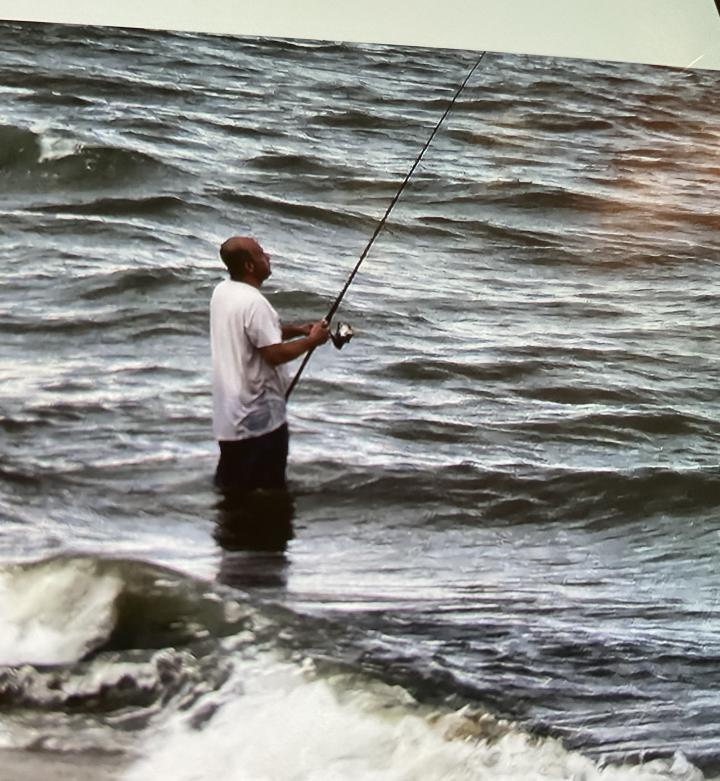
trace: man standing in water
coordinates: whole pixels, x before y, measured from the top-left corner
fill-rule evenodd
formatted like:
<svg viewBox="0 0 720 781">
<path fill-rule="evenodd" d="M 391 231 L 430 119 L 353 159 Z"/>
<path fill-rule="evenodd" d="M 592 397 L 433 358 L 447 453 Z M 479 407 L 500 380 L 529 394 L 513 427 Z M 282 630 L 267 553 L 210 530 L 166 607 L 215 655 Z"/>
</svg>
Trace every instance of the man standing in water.
<svg viewBox="0 0 720 781">
<path fill-rule="evenodd" d="M 259 289 L 271 273 L 270 258 L 253 238 L 236 236 L 225 241 L 220 248 L 220 255 L 231 276 L 216 286 L 210 303 L 210 322 L 213 376 L 213 430 L 221 449 L 215 480 L 220 489 L 244 492 L 259 488 L 284 488 L 288 448 L 288 433 L 285 398 L 289 380 L 286 364 L 329 339 L 329 329 L 324 321 L 300 325 L 281 325 L 278 315 Z"/>
</svg>

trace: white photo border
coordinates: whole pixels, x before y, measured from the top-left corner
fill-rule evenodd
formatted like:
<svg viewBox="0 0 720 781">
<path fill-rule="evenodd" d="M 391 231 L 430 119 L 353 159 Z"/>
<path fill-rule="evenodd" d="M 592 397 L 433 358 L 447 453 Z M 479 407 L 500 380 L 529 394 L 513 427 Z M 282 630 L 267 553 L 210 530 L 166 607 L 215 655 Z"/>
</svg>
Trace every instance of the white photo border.
<svg viewBox="0 0 720 781">
<path fill-rule="evenodd" d="M 0 0 L 0 20 L 100 25 L 240 35 L 451 48 L 630 62 L 688 68 L 720 70 L 720 14 L 714 0 L 441 0 L 301 0 L 205 0 L 201 4 L 193 0 L 126 0 L 121 3 L 92 0 Z"/>
</svg>

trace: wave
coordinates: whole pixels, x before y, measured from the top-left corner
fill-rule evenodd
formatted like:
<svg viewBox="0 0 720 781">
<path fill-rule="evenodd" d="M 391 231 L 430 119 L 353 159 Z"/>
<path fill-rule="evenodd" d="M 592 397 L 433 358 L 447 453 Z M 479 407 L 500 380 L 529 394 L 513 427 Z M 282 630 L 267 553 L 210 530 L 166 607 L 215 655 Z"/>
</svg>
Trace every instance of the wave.
<svg viewBox="0 0 720 781">
<path fill-rule="evenodd" d="M 515 381 L 521 378 L 530 376 L 545 368 L 547 364 L 540 360 L 530 360 L 471 364 L 466 362 L 432 359 L 423 361 L 405 360 L 383 365 L 379 369 L 369 370 L 370 374 L 407 381 L 441 381 L 463 379 L 482 381 L 493 380 L 502 380 Z"/>
<path fill-rule="evenodd" d="M 264 212 L 274 212 L 290 218 L 296 218 L 346 227 L 352 227 L 368 231 L 376 222 L 374 218 L 358 214 L 313 204 L 302 204 L 273 198 L 269 196 L 242 194 L 226 190 L 221 193 L 221 197 L 227 202 L 244 206 L 257 207 Z"/>
<path fill-rule="evenodd" d="M 185 87 L 181 81 L 163 80 L 157 76 L 151 79 L 148 74 L 135 76 L 131 70 L 110 68 L 104 72 L 94 73 L 89 69 L 61 72 L 55 70 L 45 71 L 34 64 L 26 70 L 18 69 L 10 73 L 3 73 L 5 85 L 9 86 L 81 97 L 90 101 L 125 100 L 129 102 L 136 101 L 140 98 L 147 102 L 154 100 L 165 101 L 184 97 Z"/>
<path fill-rule="evenodd" d="M 0 170 L 4 175 L 6 183 L 5 196 L 14 189 L 22 191 L 44 192 L 55 190 L 100 187 L 111 189 L 142 181 L 146 183 L 148 178 L 161 172 L 168 173 L 170 167 L 150 155 L 136 151 L 114 147 L 86 145 L 72 140 L 13 126 L 0 126 Z"/>
<path fill-rule="evenodd" d="M 327 497 L 342 496 L 346 502 L 373 503 L 406 507 L 408 517 L 417 522 L 416 507 L 435 508 L 423 515 L 426 523 L 434 524 L 441 521 L 446 508 L 452 507 L 453 525 L 497 522 L 503 524 L 562 522 L 590 524 L 607 521 L 619 525 L 658 514 L 692 517 L 706 516 L 717 507 L 720 494 L 720 469 L 713 467 L 685 469 L 649 467 L 625 470 L 583 468 L 539 467 L 519 463 L 488 469 L 465 463 L 438 468 L 430 472 L 423 469 L 365 469 L 332 462 L 324 462 L 320 471 L 315 463 L 313 477 L 301 466 L 296 468 L 300 481 L 298 488 L 299 495 L 321 492 Z M 434 441 L 431 430 L 428 437 L 430 443 Z"/>
<path fill-rule="evenodd" d="M 149 302 L 143 301 L 139 307 L 126 300 L 123 306 L 115 310 L 105 307 L 101 311 L 67 312 L 64 316 L 21 319 L 14 317 L 0 318 L 0 327 L 4 327 L 16 334 L 39 334 L 68 336 L 101 331 L 109 331 L 116 332 L 118 338 L 131 339 L 150 334 L 156 329 L 170 329 L 170 332 L 189 336 L 207 335 L 207 317 L 204 311 L 187 312 L 178 301 L 171 305 L 152 306 Z M 115 294 L 111 287 L 97 291 L 89 291 L 86 296 L 89 300 Z"/>
<path fill-rule="evenodd" d="M 560 356 L 553 350 L 544 350 L 539 347 L 532 351 L 513 350 L 508 352 L 508 359 L 476 363 L 436 359 L 421 361 L 408 359 L 387 364 L 375 369 L 369 369 L 368 373 L 373 376 L 411 382 L 462 383 L 465 392 L 472 392 L 472 387 L 462 381 L 470 380 L 474 383 L 512 383 L 512 393 L 521 397 L 563 404 L 629 403 L 642 403 L 647 400 L 647 394 L 635 387 L 615 385 L 609 387 L 593 384 L 586 379 L 581 386 L 532 384 L 533 379 L 553 368 L 571 363 L 573 369 L 596 371 L 598 367 L 605 366 L 612 353 L 602 351 L 584 350 L 576 346 Z M 632 362 L 632 355 L 624 354 L 614 356 L 616 361 Z"/>
<path fill-rule="evenodd" d="M 716 421 L 695 415 L 659 409 L 645 412 L 627 411 L 607 411 L 591 413 L 586 415 L 574 413 L 563 420 L 554 419 L 550 421 L 526 421 L 516 426 L 525 434 L 538 434 L 543 436 L 564 437 L 587 441 L 593 441 L 604 432 L 625 439 L 637 439 L 639 434 L 653 437 L 699 435 L 714 438 L 720 435 L 720 426 Z M 608 400 L 605 389 L 581 388 L 547 389 L 541 393 L 526 394 L 535 398 L 561 403 L 593 404 Z M 614 401 L 618 398 L 610 392 L 609 400 Z M 511 429 L 516 427 L 506 426 Z"/>
<path fill-rule="evenodd" d="M 65 424 L 69 422 L 74 423 L 84 420 L 87 410 L 83 404 L 83 409 L 79 409 L 69 404 L 59 403 L 47 407 L 35 406 L 30 410 L 24 410 L 23 413 L 12 416 L 5 414 L 0 416 L 0 428 L 9 433 L 19 433 L 32 428 Z M 57 385 L 52 389 L 62 391 L 85 390 L 85 386 L 71 380 Z M 0 458 L 0 478 L 12 475 L 11 470 L 5 471 L 2 466 L 2 461 Z"/>
<path fill-rule="evenodd" d="M 387 433 L 393 438 L 415 442 L 459 444 L 465 441 L 475 441 L 477 437 L 477 429 L 476 425 L 444 421 L 433 421 L 426 418 L 416 418 L 408 417 L 399 422 L 388 423 Z"/>
<path fill-rule="evenodd" d="M 38 104 L 42 106 L 60 106 L 66 108 L 74 108 L 91 106 L 96 102 L 91 99 L 69 94 L 54 92 L 50 90 L 38 89 L 40 90 L 28 90 L 28 94 L 24 94 L 18 97 L 20 101 Z"/>
<path fill-rule="evenodd" d="M 675 119 L 671 116 L 666 119 L 654 118 L 650 118 L 638 116 L 635 121 L 641 126 L 649 130 L 658 132 L 662 134 L 679 135 L 686 129 L 687 124 L 684 120 Z"/>
<path fill-rule="evenodd" d="M 42 665 L 61 664 L 78 660 L 91 650 L 105 642 L 111 633 L 115 622 L 115 603 L 122 589 L 122 579 L 115 572 L 98 573 L 95 563 L 80 561 L 69 567 L 64 564 L 20 565 L 0 570 L 0 613 L 3 617 L 4 629 L 0 643 L 0 665 L 9 666 L 27 664 Z"/>
<path fill-rule="evenodd" d="M 18 434 L 34 428 L 51 426 L 53 422 L 52 420 L 33 414 L 16 415 L 12 416 L 4 414 L 0 418 L 0 429 L 11 434 Z M 19 477 L 19 481 L 23 482 L 22 478 L 12 471 L 4 469 L 0 462 L 0 479 L 8 479 L 15 482 Z M 78 421 L 82 419 L 82 415 L 79 412 L 74 419 Z"/>
<path fill-rule="evenodd" d="M 262 170 L 266 170 L 317 176 L 325 176 L 334 180 L 340 176 L 347 176 L 353 174 L 352 169 L 324 162 L 316 158 L 301 154 L 281 154 L 276 153 L 258 155 L 249 161 L 251 165 Z"/>
<path fill-rule="evenodd" d="M 175 213 L 188 205 L 184 199 L 176 196 L 164 195 L 160 196 L 149 196 L 133 198 L 100 198 L 92 201 L 81 203 L 61 203 L 50 205 L 29 207 L 29 211 L 41 213 L 55 213 L 59 212 L 82 215 L 129 216 L 160 217 Z"/>
<path fill-rule="evenodd" d="M 172 705 L 186 708 L 202 694 L 221 686 L 229 674 L 228 662 L 218 649 L 222 638 L 233 634 L 237 647 L 255 640 L 252 630 L 256 613 L 220 589 L 159 566 L 135 561 L 72 556 L 58 556 L 44 561 L 0 566 L 0 613 L 3 617 L 3 631 L 0 640 L 0 697 L 4 705 L 4 739 L 15 747 L 51 748 L 71 751 L 128 749 L 132 734 Z"/>
<path fill-rule="evenodd" d="M 0 456 L 0 481 L 5 481 L 12 485 L 27 486 L 37 490 L 43 488 L 44 484 L 44 477 L 26 467 L 19 467 Z M 32 419 L 3 416 L 2 428 L 9 433 L 16 433 L 21 432 L 37 423 Z"/>
<path fill-rule="evenodd" d="M 254 126 L 244 125 L 239 122 L 227 122 L 215 117 L 212 121 L 207 120 L 209 124 L 227 133 L 232 136 L 242 136 L 257 139 L 261 139 L 266 142 L 272 139 L 288 139 L 288 134 L 284 129 L 267 126 Z"/>
<path fill-rule="evenodd" d="M 329 111 L 309 117 L 308 122 L 334 128 L 351 128 L 367 130 L 373 130 L 402 129 L 413 128 L 413 124 L 404 118 L 392 116 L 382 116 L 358 109 L 341 110 Z"/>
<path fill-rule="evenodd" d="M 417 219 L 424 228 L 451 233 L 460 237 L 473 236 L 489 240 L 497 239 L 505 242 L 510 241 L 518 244 L 525 249 L 550 249 L 562 251 L 567 246 L 567 237 L 533 228 L 502 224 L 491 219 L 484 221 L 469 219 L 434 216 L 422 216 Z"/>
<path fill-rule="evenodd" d="M 3 616 L 4 629 L 0 643 L 0 665 L 7 667 L 28 664 L 39 666 L 65 664 L 81 661 L 101 652 L 137 649 L 157 649 L 187 645 L 210 634 L 217 637 L 236 633 L 248 626 L 252 611 L 232 608 L 207 584 L 158 566 L 135 561 L 59 556 L 54 558 L 25 564 L 6 565 L 0 568 L 0 612 Z"/>
<path fill-rule="evenodd" d="M 464 110 L 475 112 L 489 112 L 498 111 L 503 112 L 515 107 L 515 102 L 511 99 L 500 97 L 471 97 L 465 98 L 461 96 L 456 102 L 452 113 L 460 112 Z M 447 108 L 453 95 L 449 94 L 447 98 L 438 98 L 422 101 L 419 105 L 435 112 L 440 112 L 438 118 L 443 110 Z M 448 134 L 459 131 L 447 130 Z"/>
<path fill-rule="evenodd" d="M 699 779 L 703 776 L 680 755 L 639 765 L 599 765 L 553 738 L 531 733 L 478 707 L 455 710 L 438 697 L 421 695 L 430 682 L 462 702 L 463 683 L 421 654 L 403 656 L 402 647 L 375 631 L 368 637 L 361 614 L 352 624 L 297 614 L 275 605 L 253 606 L 240 594 L 147 562 L 60 555 L 48 560 L 0 567 L 0 609 L 8 627 L 0 642 L 5 666 L 0 666 L 0 695 L 4 704 L 4 736 L 12 745 L 71 750 L 121 750 L 133 747 L 139 730 L 145 730 L 144 758 L 129 769 L 127 781 L 148 776 L 204 779 L 216 776 L 215 759 L 223 766 L 224 778 L 247 778 L 250 771 L 273 767 L 272 778 L 297 778 L 298 768 L 321 779 L 337 771 L 344 778 L 375 779 L 379 760 L 386 778 L 467 778 L 490 763 L 494 777 L 525 778 L 536 761 L 546 761 L 546 778 L 566 778 L 570 769 L 586 778 L 657 778 Z M 626 643 L 617 648 L 579 642 L 573 633 L 551 637 L 546 652 L 563 659 L 579 654 L 603 670 L 614 652 L 621 661 L 633 654 L 646 661 L 648 652 Z M 279 725 L 283 725 L 283 754 L 273 751 Z M 494 677 L 494 667 L 486 664 L 485 673 Z M 38 731 L 27 728 L 36 719 Z M 483 689 L 498 685 L 487 680 Z"/>
<path fill-rule="evenodd" d="M 627 203 L 617 196 L 613 197 L 591 192 L 565 189 L 523 180 L 516 179 L 489 182 L 467 194 L 454 193 L 446 199 L 435 198 L 433 203 L 441 204 L 450 208 L 455 205 L 469 205 L 475 207 L 486 205 L 500 206 L 504 209 L 556 209 L 569 210 L 596 215 L 617 212 L 628 207 Z M 434 193 L 437 196 L 437 187 L 433 187 Z M 600 181 L 600 185 L 608 183 Z"/>
<path fill-rule="evenodd" d="M 538 777 L 538 768 L 547 780 L 574 778 L 602 781 L 701 781 L 702 773 L 681 754 L 639 765 L 622 764 L 602 766 L 579 753 L 566 750 L 557 739 L 536 737 L 481 710 L 422 707 L 400 686 L 387 686 L 368 678 L 340 673 L 322 674 L 310 660 L 293 665 L 265 656 L 241 667 L 219 695 L 204 698 L 188 713 L 177 713 L 158 736 L 146 739 L 142 758 L 125 773 L 123 781 L 140 781 L 149 777 L 172 778 L 182 781 L 203 781 L 221 776 L 232 781 L 243 779 L 310 779 L 341 778 L 347 781 L 369 781 L 380 778 L 390 781 L 412 778 L 416 781 L 454 781 L 486 777 L 506 781 Z M 282 750 L 278 752 L 278 735 L 282 735 Z"/>
<path fill-rule="evenodd" d="M 604 214 L 610 211 L 619 211 L 627 206 L 618 200 L 583 192 L 573 191 L 521 182 L 508 182 L 500 185 L 490 186 L 480 198 L 471 199 L 475 202 L 499 204 L 505 208 L 532 209 L 556 209 L 571 210 L 593 214 Z"/>
<path fill-rule="evenodd" d="M 345 54 L 357 48 L 358 44 L 307 39 L 298 39 L 279 37 L 270 37 L 243 36 L 243 42 L 244 46 L 259 53 L 266 53 L 272 56 L 282 53 L 296 54 L 302 59 L 308 56 L 308 52 L 319 52 Z M 237 45 L 239 39 L 235 36 L 229 36 L 225 39 L 233 45 Z"/>
<path fill-rule="evenodd" d="M 505 147 L 513 149 L 522 150 L 524 155 L 527 151 L 527 146 L 524 140 L 520 137 L 514 137 L 510 135 L 487 131 L 481 132 L 459 128 L 449 128 L 443 132 L 449 137 L 473 146 L 480 146 L 490 149 L 501 149 Z"/>
<path fill-rule="evenodd" d="M 591 131 L 596 132 L 615 130 L 615 123 L 611 120 L 583 115 L 575 117 L 566 115 L 543 113 L 534 116 L 528 119 L 528 126 L 536 130 L 562 134 L 568 134 Z"/>
</svg>

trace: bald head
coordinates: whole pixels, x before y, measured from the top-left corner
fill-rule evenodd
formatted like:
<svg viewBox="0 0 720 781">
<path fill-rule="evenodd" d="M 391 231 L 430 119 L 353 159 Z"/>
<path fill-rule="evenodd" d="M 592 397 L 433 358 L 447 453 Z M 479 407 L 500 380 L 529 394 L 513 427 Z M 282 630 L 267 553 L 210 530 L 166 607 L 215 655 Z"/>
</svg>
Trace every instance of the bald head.
<svg viewBox="0 0 720 781">
<path fill-rule="evenodd" d="M 235 236 L 226 240 L 220 247 L 220 255 L 233 280 L 246 282 L 255 286 L 259 287 L 265 279 L 270 276 L 270 259 L 258 242 L 251 237 L 241 236 Z"/>
</svg>

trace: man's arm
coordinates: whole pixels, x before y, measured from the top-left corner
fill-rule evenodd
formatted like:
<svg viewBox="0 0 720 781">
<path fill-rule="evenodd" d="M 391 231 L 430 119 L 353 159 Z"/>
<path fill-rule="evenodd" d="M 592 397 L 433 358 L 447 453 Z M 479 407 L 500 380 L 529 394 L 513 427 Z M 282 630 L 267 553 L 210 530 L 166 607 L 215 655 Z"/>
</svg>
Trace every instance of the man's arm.
<svg viewBox="0 0 720 781">
<path fill-rule="evenodd" d="M 309 335 L 313 325 L 313 323 L 305 323 L 301 324 L 282 324 L 281 327 L 283 341 L 289 339 Z"/>
<path fill-rule="evenodd" d="M 259 349 L 262 356 L 269 364 L 276 366 L 294 360 L 309 350 L 326 342 L 329 337 L 329 325 L 323 320 L 311 325 L 308 335 L 296 339 L 267 346 Z"/>
</svg>

